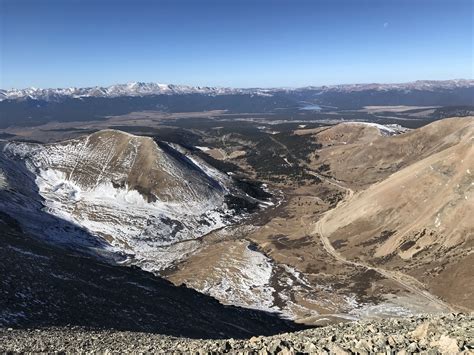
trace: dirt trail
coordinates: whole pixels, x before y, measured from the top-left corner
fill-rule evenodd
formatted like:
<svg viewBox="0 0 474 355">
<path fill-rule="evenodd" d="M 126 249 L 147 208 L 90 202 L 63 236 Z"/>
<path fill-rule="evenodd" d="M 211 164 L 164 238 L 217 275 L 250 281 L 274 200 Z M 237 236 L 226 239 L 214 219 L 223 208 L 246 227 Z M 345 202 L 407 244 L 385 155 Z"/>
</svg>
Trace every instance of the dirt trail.
<svg viewBox="0 0 474 355">
<path fill-rule="evenodd" d="M 385 277 L 394 281 L 402 286 L 407 290 L 422 297 L 430 302 L 442 311 L 454 311 L 453 308 L 430 293 L 422 288 L 424 287 L 422 283 L 413 277 L 397 271 L 391 271 L 365 264 L 361 262 L 352 261 L 347 259 L 341 254 L 337 252 L 325 234 L 323 229 L 325 217 L 330 210 L 325 212 L 321 218 L 315 223 L 313 233 L 318 235 L 326 252 L 333 256 L 337 260 L 344 263 L 374 271 Z M 321 179 L 346 191 L 347 194 L 344 200 L 337 205 L 346 204 L 352 197 L 355 191 L 321 175 L 314 172 L 309 172 L 313 175 Z"/>
<path fill-rule="evenodd" d="M 339 202 L 342 203 L 348 200 L 353 196 L 354 192 L 353 190 L 343 185 L 341 185 L 339 181 L 332 179 L 308 169 L 307 173 L 316 177 L 332 185 L 345 191 L 346 192 L 346 196 L 344 200 L 344 201 Z"/>
</svg>

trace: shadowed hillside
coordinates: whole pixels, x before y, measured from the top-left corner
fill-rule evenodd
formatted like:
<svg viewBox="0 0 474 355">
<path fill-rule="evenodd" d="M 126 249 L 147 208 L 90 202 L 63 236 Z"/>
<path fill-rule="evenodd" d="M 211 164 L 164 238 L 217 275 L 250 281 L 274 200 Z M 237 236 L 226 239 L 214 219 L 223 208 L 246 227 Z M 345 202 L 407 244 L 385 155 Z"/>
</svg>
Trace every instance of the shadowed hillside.
<svg viewBox="0 0 474 355">
<path fill-rule="evenodd" d="M 43 243 L 23 233 L 15 220 L 6 214 L 0 213 L 0 273 L 2 277 L 0 284 L 0 326 L 19 328 L 28 327 L 77 326 L 92 328 L 154 332 L 162 334 L 195 338 L 240 338 L 263 334 L 272 334 L 299 329 L 302 327 L 268 313 L 231 306 L 224 306 L 214 299 L 184 286 L 177 287 L 169 282 L 134 267 L 127 267 L 103 263 L 96 259 Z"/>
</svg>

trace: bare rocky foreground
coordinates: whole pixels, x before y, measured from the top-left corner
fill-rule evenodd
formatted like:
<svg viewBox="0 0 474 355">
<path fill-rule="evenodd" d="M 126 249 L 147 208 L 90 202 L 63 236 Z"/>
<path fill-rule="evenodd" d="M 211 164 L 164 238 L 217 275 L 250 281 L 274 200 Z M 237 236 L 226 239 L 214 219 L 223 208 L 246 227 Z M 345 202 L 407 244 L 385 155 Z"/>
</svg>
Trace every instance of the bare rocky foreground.
<svg viewBox="0 0 474 355">
<path fill-rule="evenodd" d="M 164 353 L 185 353 L 208 354 L 214 353 L 271 354 L 318 354 L 333 353 L 342 354 L 357 353 L 364 354 L 371 353 L 418 352 L 451 354 L 458 353 L 470 353 L 474 352 L 473 315 L 447 314 L 435 316 L 426 315 L 401 319 L 389 319 L 348 323 L 340 323 L 335 325 L 266 337 L 255 337 L 245 340 L 196 340 L 185 338 L 178 338 L 148 333 L 123 332 L 104 330 L 90 331 L 79 328 L 59 328 L 28 330 L 0 329 L 0 352 L 64 352 L 73 353 L 100 352 L 141 353 L 145 352 Z"/>
</svg>

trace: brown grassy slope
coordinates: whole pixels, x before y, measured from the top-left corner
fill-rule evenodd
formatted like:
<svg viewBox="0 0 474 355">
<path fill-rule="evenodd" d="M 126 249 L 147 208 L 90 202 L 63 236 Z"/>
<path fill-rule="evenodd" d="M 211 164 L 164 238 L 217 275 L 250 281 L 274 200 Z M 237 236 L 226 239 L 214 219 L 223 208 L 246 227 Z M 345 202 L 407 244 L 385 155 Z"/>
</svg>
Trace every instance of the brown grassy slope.
<svg viewBox="0 0 474 355">
<path fill-rule="evenodd" d="M 352 199 L 330 211 L 324 218 L 323 224 L 325 233 L 333 241 L 340 240 L 347 242 L 338 250 L 348 258 L 359 258 L 394 269 L 399 268 L 413 275 L 426 284 L 436 293 L 453 304 L 474 309 L 474 279 L 472 254 L 474 243 L 474 194 L 474 118 L 460 119 L 446 119 L 397 137 L 376 139 L 378 149 L 364 160 L 354 161 L 352 167 L 365 167 L 374 162 L 400 165 L 404 167 L 381 182 L 374 184 L 364 191 L 355 194 Z M 347 153 L 352 155 L 351 162 L 362 152 L 362 145 Z M 383 139 L 387 144 L 381 147 Z"/>
<path fill-rule="evenodd" d="M 395 136 L 382 136 L 376 128 L 357 124 L 340 124 L 314 134 L 314 139 L 323 145 L 322 149 L 317 151 L 312 157 L 312 167 L 317 167 L 326 164 L 330 166 L 330 174 L 337 179 L 343 181 L 356 188 L 364 188 L 387 177 L 391 174 L 415 162 L 456 144 L 472 123 L 473 117 L 447 119 Z"/>
</svg>

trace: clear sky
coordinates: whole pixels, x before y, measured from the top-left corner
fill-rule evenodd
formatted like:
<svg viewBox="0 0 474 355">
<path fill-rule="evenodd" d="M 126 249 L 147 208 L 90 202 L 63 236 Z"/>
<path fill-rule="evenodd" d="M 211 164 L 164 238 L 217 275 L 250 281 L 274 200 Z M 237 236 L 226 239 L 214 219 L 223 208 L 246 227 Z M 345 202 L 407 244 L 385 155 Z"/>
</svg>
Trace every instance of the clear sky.
<svg viewBox="0 0 474 355">
<path fill-rule="evenodd" d="M 400 82 L 423 79 L 473 78 L 473 0 L 465 0 L 209 0 L 0 0 L 0 88 L 92 86 L 137 81 L 214 86 L 255 87 L 297 86 L 365 82 Z"/>
</svg>

